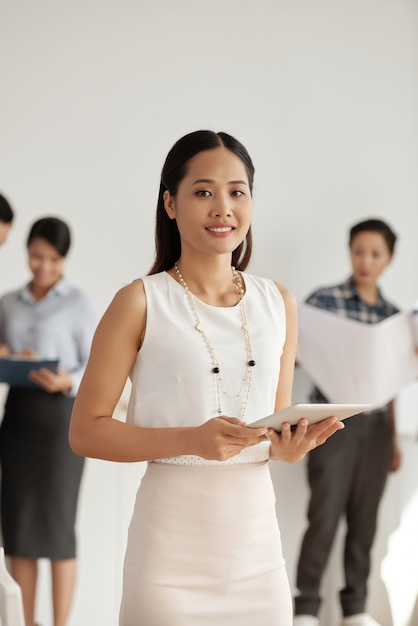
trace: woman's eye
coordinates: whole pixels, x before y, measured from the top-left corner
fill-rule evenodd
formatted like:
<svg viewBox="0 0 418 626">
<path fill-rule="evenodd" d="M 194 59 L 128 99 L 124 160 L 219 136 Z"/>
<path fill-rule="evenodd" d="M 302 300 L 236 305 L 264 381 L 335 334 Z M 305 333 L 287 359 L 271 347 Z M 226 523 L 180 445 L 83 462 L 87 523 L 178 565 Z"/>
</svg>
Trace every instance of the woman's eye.
<svg viewBox="0 0 418 626">
<path fill-rule="evenodd" d="M 242 191 L 238 189 L 232 192 L 232 195 L 238 197 L 245 195 L 246 194 Z"/>
<path fill-rule="evenodd" d="M 202 197 L 207 197 L 211 195 L 209 191 L 207 190 L 198 190 L 196 193 L 197 196 Z"/>
</svg>

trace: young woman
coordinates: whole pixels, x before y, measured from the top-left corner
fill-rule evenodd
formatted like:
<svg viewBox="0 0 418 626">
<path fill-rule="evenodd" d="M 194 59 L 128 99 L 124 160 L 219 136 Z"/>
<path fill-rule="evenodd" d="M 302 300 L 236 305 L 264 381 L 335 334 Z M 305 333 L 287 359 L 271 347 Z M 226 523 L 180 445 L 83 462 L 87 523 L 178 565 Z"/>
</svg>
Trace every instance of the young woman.
<svg viewBox="0 0 418 626">
<path fill-rule="evenodd" d="M 18 354 L 59 360 L 60 367 L 56 374 L 47 369 L 33 370 L 30 376 L 33 386 L 10 386 L 0 433 L 1 487 L 1 519 L 5 552 L 10 558 L 12 575 L 21 586 L 26 626 L 34 626 L 38 558 L 51 559 L 54 626 L 66 626 L 74 591 L 76 571 L 75 521 L 79 489 L 84 460 L 73 454 L 68 443 L 68 430 L 73 403 L 87 360 L 97 320 L 89 297 L 62 278 L 70 245 L 70 232 L 66 223 L 56 217 L 46 217 L 35 222 L 30 230 L 27 241 L 28 260 L 32 278 L 26 286 L 3 296 L 0 300 L 0 355 Z"/>
<path fill-rule="evenodd" d="M 343 437 L 333 438 L 320 449 L 310 452 L 308 460 L 308 476 L 311 493 L 308 514 L 309 525 L 303 539 L 297 570 L 297 586 L 300 592 L 295 601 L 295 626 L 317 626 L 319 622 L 317 615 L 320 604 L 320 585 L 322 577 L 341 516 L 345 516 L 347 527 L 344 554 L 345 587 L 340 594 L 344 626 L 378 626 L 377 622 L 366 613 L 367 583 L 370 567 L 370 553 L 375 533 L 378 509 L 389 470 L 396 471 L 400 465 L 400 456 L 396 435 L 394 407 L 393 402 L 369 413 L 352 417 L 347 423 Z M 378 280 L 392 260 L 396 238 L 391 228 L 382 220 L 368 219 L 351 227 L 349 240 L 352 274 L 344 283 L 316 290 L 307 300 L 309 304 L 364 323 L 377 323 L 398 312 L 398 308 L 384 298 L 378 286 Z M 314 389 L 310 398 L 312 402 L 328 402 L 319 389 Z"/>
<path fill-rule="evenodd" d="M 264 428 L 249 428 L 245 424 L 290 404 L 297 334 L 295 298 L 283 286 L 245 273 L 251 254 L 251 232 L 253 165 L 245 147 L 228 134 L 199 130 L 180 139 L 169 152 L 162 171 L 156 218 L 156 258 L 150 274 L 119 290 L 100 323 L 93 342 L 90 358 L 74 407 L 70 429 L 70 444 L 77 454 L 119 461 L 150 461 L 139 488 L 126 550 L 120 626 L 213 626 L 216 622 L 225 626 L 290 626 L 292 612 L 291 599 L 275 512 L 275 500 L 267 462 L 269 458 L 296 461 L 343 426 L 334 417 L 310 428 L 303 419 L 294 435 L 287 424 L 280 435 Z M 126 424 L 111 418 L 128 376 L 133 382 Z"/>
</svg>

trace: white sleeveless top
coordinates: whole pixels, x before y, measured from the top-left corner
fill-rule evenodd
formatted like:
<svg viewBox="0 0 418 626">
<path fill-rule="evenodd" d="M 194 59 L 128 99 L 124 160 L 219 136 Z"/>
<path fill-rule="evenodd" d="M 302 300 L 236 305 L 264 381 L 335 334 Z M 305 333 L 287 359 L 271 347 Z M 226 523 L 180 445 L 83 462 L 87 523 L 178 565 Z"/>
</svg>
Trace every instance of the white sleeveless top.
<svg viewBox="0 0 418 626">
<path fill-rule="evenodd" d="M 145 337 L 130 376 L 132 384 L 127 416 L 127 422 L 143 427 L 181 427 L 198 426 L 217 415 L 216 376 L 211 372 L 213 367 L 207 347 L 201 335 L 196 329 L 191 309 L 184 288 L 165 272 L 142 278 L 147 302 L 147 316 Z M 248 423 L 273 413 L 280 369 L 280 361 L 286 334 L 285 308 L 282 296 L 273 281 L 243 273 L 246 289 L 244 299 L 254 360 L 251 390 L 244 420 Z M 246 369 L 247 357 L 239 305 L 232 307 L 214 307 L 194 298 L 201 323 L 216 353 L 225 390 L 230 394 L 241 388 Z M 191 465 L 200 464 L 211 465 L 259 462 L 268 459 L 270 445 L 267 441 L 245 449 L 227 461 L 209 461 L 196 456 L 181 456 L 157 461 Z M 232 417 L 239 417 L 243 398 L 222 395 L 222 414 Z"/>
</svg>

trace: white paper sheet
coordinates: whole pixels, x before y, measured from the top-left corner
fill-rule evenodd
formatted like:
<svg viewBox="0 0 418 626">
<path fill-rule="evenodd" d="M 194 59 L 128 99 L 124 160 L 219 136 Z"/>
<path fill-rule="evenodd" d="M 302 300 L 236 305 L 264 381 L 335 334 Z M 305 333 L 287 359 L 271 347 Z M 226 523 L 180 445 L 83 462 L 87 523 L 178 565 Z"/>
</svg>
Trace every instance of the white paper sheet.
<svg viewBox="0 0 418 626">
<path fill-rule="evenodd" d="M 379 323 L 367 324 L 340 316 L 307 304 L 299 304 L 299 337 L 297 353 L 298 364 L 305 370 L 311 380 L 322 392 L 330 403 L 369 403 L 376 407 L 381 406 L 394 399 L 403 387 L 418 378 L 418 356 L 415 351 L 412 313 L 398 313 Z"/>
</svg>

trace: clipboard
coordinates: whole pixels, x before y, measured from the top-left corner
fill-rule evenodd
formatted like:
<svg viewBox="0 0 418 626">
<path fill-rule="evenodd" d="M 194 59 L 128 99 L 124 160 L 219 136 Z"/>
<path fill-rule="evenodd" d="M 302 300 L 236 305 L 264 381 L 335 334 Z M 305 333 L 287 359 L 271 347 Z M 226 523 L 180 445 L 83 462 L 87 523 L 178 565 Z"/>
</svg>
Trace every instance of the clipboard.
<svg viewBox="0 0 418 626">
<path fill-rule="evenodd" d="M 58 372 L 59 359 L 43 359 L 12 356 L 13 357 L 0 358 L 0 382 L 13 386 L 17 386 L 34 387 L 39 388 L 39 385 L 28 379 L 28 375 L 30 371 L 42 368 L 48 369 L 54 373 Z"/>
<path fill-rule="evenodd" d="M 285 408 L 268 416 L 247 425 L 250 427 L 271 427 L 279 433 L 284 422 L 289 422 L 293 430 L 295 429 L 299 420 L 303 418 L 308 420 L 309 425 L 314 424 L 331 416 L 336 416 L 339 420 L 343 420 L 360 413 L 371 410 L 372 404 L 342 404 L 320 403 L 313 403 L 309 404 L 296 404 Z"/>
</svg>

